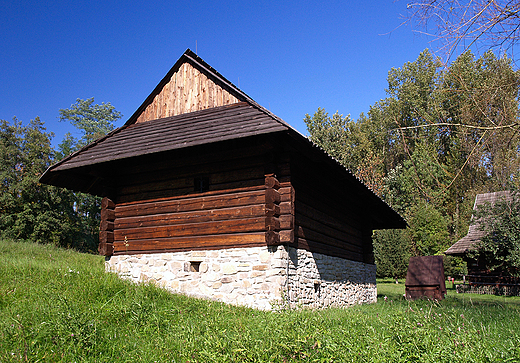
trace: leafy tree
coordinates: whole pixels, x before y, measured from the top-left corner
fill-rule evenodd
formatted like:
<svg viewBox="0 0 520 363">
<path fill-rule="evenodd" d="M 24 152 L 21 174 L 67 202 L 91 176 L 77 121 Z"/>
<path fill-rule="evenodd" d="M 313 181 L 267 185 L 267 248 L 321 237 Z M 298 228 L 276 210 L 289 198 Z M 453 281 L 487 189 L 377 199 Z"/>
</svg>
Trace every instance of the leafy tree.
<svg viewBox="0 0 520 363">
<path fill-rule="evenodd" d="M 374 253 L 377 269 L 377 277 L 385 277 L 400 278 L 405 277 L 408 268 L 408 264 L 411 254 L 411 241 L 408 234 L 405 230 L 380 230 L 374 232 L 373 239 Z"/>
<path fill-rule="evenodd" d="M 45 185 L 39 183 L 39 177 L 52 162 L 52 149 L 50 143 L 52 134 L 46 133 L 42 122 L 37 118 L 30 122 L 28 126 L 23 126 L 19 120 L 14 119 L 12 124 L 4 120 L 0 121 L 0 175 L 2 182 L 0 200 L 0 228 L 3 236 L 18 239 L 30 239 L 40 243 L 53 243 L 57 245 L 70 246 L 74 243 L 75 220 L 68 194 L 62 192 L 56 188 Z"/>
<path fill-rule="evenodd" d="M 442 253 L 449 247 L 450 243 L 447 224 L 444 218 L 438 210 L 430 204 L 423 202 L 414 207 L 411 213 L 409 232 L 411 236 L 416 255 L 423 256 L 437 255 Z"/>
<path fill-rule="evenodd" d="M 444 67 L 441 61 L 425 49 L 414 62 L 407 62 L 400 68 L 391 69 L 388 76 L 388 97 L 375 103 L 366 115 L 362 114 L 356 122 L 337 114 L 331 117 L 321 108 L 311 117 L 307 114 L 305 119 L 311 139 L 353 172 L 410 222 L 409 236 L 415 245 L 414 254 L 438 254 L 452 243 L 465 235 L 472 212 L 472 204 L 476 193 L 503 189 L 520 167 L 520 127 L 518 111 L 518 99 L 520 88 L 520 72 L 514 70 L 508 57 L 497 58 L 491 51 L 476 59 L 470 51 L 462 54 L 448 67 Z M 377 236 L 381 244 L 386 235 Z M 459 261 L 455 261 L 452 266 L 457 270 Z"/>
<path fill-rule="evenodd" d="M 79 139 L 75 138 L 69 133 L 66 134 L 64 140 L 58 146 L 57 156 L 58 160 L 78 150 L 88 144 L 105 135 L 115 129 L 114 122 L 121 118 L 122 114 L 116 110 L 110 103 L 94 104 L 94 98 L 90 98 L 86 100 L 78 99 L 69 109 L 59 109 L 60 121 L 68 121 L 79 130 L 82 135 Z M 74 193 L 74 208 L 79 218 L 80 228 L 82 232 L 81 238 L 90 249 L 95 250 L 98 243 L 100 213 L 101 209 L 101 198 L 83 193 Z"/>
<path fill-rule="evenodd" d="M 86 145 L 107 134 L 115 128 L 114 123 L 122 117 L 122 114 L 118 111 L 110 103 L 94 104 L 94 97 L 84 100 L 78 98 L 75 103 L 69 109 L 59 109 L 60 117 L 60 121 L 68 121 L 82 133 L 82 137 L 77 141 L 70 133 L 66 135 L 64 142 L 60 148 L 64 151 L 69 149 L 73 151 Z"/>
</svg>

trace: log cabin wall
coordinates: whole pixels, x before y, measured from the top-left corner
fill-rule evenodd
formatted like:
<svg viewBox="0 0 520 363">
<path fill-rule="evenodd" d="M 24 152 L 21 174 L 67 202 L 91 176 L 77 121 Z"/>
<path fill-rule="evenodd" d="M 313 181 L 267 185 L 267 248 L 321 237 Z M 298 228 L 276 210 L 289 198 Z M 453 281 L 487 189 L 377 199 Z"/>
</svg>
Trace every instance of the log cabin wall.
<svg viewBox="0 0 520 363">
<path fill-rule="evenodd" d="M 105 255 L 109 255 L 113 246 L 113 254 L 129 254 L 260 246 L 275 245 L 290 239 L 292 222 L 291 192 L 288 161 L 283 155 L 278 157 L 274 170 L 271 162 L 267 167 L 265 146 L 246 141 L 240 142 L 222 143 L 216 148 L 206 146 L 135 161 L 119 172 L 117 191 L 113 211 L 113 245 L 104 248 Z"/>
<path fill-rule="evenodd" d="M 359 213 L 354 210 L 355 204 L 351 197 L 353 192 L 348 190 L 348 185 L 338 188 L 340 181 L 335 180 L 336 176 L 330 173 L 312 161 L 300 155 L 293 155 L 291 165 L 292 184 L 294 188 L 295 197 L 294 208 L 295 242 L 298 248 L 331 256 L 339 257 L 354 261 L 373 263 L 372 254 L 371 231 L 365 230 Z M 314 170 L 310 174 L 308 170 Z"/>
<path fill-rule="evenodd" d="M 152 101 L 138 117 L 136 122 L 143 122 L 201 110 L 209 108 L 227 105 L 239 102 L 237 98 L 224 89 L 198 70 L 188 63 L 183 63 L 163 88 L 155 97 Z"/>
</svg>

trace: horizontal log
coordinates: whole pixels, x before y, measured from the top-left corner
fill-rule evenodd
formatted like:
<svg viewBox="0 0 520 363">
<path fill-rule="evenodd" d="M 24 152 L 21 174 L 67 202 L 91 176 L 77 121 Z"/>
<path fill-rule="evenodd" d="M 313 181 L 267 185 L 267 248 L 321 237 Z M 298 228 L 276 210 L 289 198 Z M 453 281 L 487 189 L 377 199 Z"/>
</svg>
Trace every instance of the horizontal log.
<svg viewBox="0 0 520 363">
<path fill-rule="evenodd" d="M 99 239 L 100 243 L 113 243 L 114 241 L 114 232 L 110 231 L 100 231 L 99 234 Z"/>
<path fill-rule="evenodd" d="M 283 202 L 283 201 L 279 204 L 280 208 L 280 214 L 284 215 L 285 214 L 294 214 L 294 210 L 293 205 L 291 202 Z"/>
<path fill-rule="evenodd" d="M 296 236 L 299 238 L 308 239 L 319 242 L 332 247 L 336 247 L 361 254 L 363 254 L 363 249 L 362 245 L 357 245 L 351 241 L 339 240 L 329 236 L 320 233 L 301 226 L 296 226 Z"/>
<path fill-rule="evenodd" d="M 210 186 L 234 183 L 234 184 L 246 181 L 254 181 L 254 185 L 262 184 L 263 172 L 261 166 L 251 167 L 239 170 L 225 171 L 220 170 L 208 171 L 198 169 L 194 169 L 191 173 L 177 171 L 173 170 L 164 175 L 160 175 L 156 172 L 147 175 L 138 185 L 133 178 L 131 185 L 126 185 L 119 189 L 119 193 L 123 195 L 134 194 L 164 190 L 169 189 L 173 189 L 194 188 L 194 175 L 211 175 L 210 180 Z"/>
<path fill-rule="evenodd" d="M 280 230 L 280 222 L 279 218 L 275 217 L 266 217 L 265 220 L 265 226 L 267 231 L 276 231 Z"/>
<path fill-rule="evenodd" d="M 114 247 L 112 243 L 108 243 L 101 242 L 98 246 L 98 250 L 99 254 L 105 256 L 109 256 L 113 254 L 114 252 Z"/>
<path fill-rule="evenodd" d="M 198 155 L 198 159 L 191 163 L 177 166 L 175 164 L 178 158 L 149 171 L 138 173 L 132 173 L 133 170 L 130 170 L 130 175 L 122 176 L 119 180 L 128 185 L 137 185 L 149 182 L 154 179 L 158 181 L 162 181 L 174 179 L 191 178 L 195 175 L 205 174 L 215 176 L 217 179 L 221 177 L 227 178 L 231 175 L 236 175 L 245 172 L 254 170 L 254 175 L 263 176 L 263 171 L 261 158 L 255 157 L 242 157 L 238 159 L 225 159 L 221 158 L 211 162 L 207 162 L 208 154 Z"/>
<path fill-rule="evenodd" d="M 297 247 L 312 252 L 324 254 L 330 256 L 343 258 L 354 261 L 363 262 L 363 255 L 359 253 L 354 252 L 333 246 L 328 245 L 315 241 L 302 238 L 297 238 Z"/>
<path fill-rule="evenodd" d="M 280 187 L 280 183 L 278 180 L 278 179 L 273 176 L 266 176 L 265 179 L 265 186 L 268 188 L 270 188 L 278 190 Z"/>
<path fill-rule="evenodd" d="M 196 154 L 188 150 L 176 150 L 171 154 L 175 154 L 175 158 L 170 157 L 162 158 L 150 158 L 149 162 L 141 163 L 130 168 L 126 168 L 122 178 L 125 178 L 130 175 L 135 176 L 139 174 L 148 174 L 155 171 L 175 168 L 177 169 L 188 168 L 195 165 L 204 168 L 204 165 L 218 164 L 224 160 L 235 161 L 242 159 L 253 159 L 262 158 L 266 148 L 258 145 L 251 144 L 251 142 L 244 141 L 240 146 L 235 142 L 229 145 L 229 147 L 217 150 L 213 147 L 209 147 L 206 145 L 199 146 Z"/>
<path fill-rule="evenodd" d="M 289 214 L 284 214 L 279 217 L 280 223 L 280 229 L 285 230 L 292 229 L 290 230 L 294 229 L 294 224 L 295 226 L 294 220 L 294 216 Z"/>
<path fill-rule="evenodd" d="M 279 245 L 280 243 L 280 237 L 279 233 L 272 230 L 269 230 L 265 232 L 265 239 L 266 243 L 268 246 Z"/>
<path fill-rule="evenodd" d="M 218 234 L 241 233 L 262 231 L 266 231 L 265 224 L 265 217 L 252 218 L 235 220 L 220 221 L 201 223 L 193 223 L 165 226 L 124 229 L 116 229 L 115 234 L 115 240 L 118 242 L 123 241 L 125 237 L 129 240 L 157 238 L 191 236 L 213 235 Z"/>
<path fill-rule="evenodd" d="M 281 230 L 279 233 L 281 243 L 294 243 L 295 240 L 294 235 L 294 230 Z"/>
<path fill-rule="evenodd" d="M 236 219 L 240 219 L 258 217 L 264 216 L 264 207 L 261 203 L 257 205 L 230 208 L 226 208 L 211 210 L 202 210 L 186 212 L 170 213 L 165 213 L 132 217 L 122 217 L 116 219 L 115 228 L 121 229 L 170 225 L 192 223 L 198 223 Z"/>
<path fill-rule="evenodd" d="M 278 190 L 280 194 L 281 198 L 281 202 L 290 202 L 293 200 L 292 195 L 293 188 L 289 186 L 290 187 L 282 187 Z"/>
<path fill-rule="evenodd" d="M 181 198 L 175 198 L 157 201 L 152 200 L 139 203 L 131 203 L 124 205 L 117 205 L 115 210 L 117 218 L 142 216 L 147 215 L 165 213 L 173 213 L 203 210 L 210 210 L 227 207 L 234 207 L 261 204 L 265 202 L 264 190 L 255 190 L 251 191 L 196 197 L 185 196 Z"/>
<path fill-rule="evenodd" d="M 194 192 L 193 184 L 189 187 L 178 189 L 174 189 L 166 187 L 164 189 L 149 191 L 144 190 L 138 193 L 128 194 L 123 194 L 119 193 L 118 198 L 118 204 L 123 203 L 132 202 L 150 199 L 184 197 L 188 195 L 196 195 L 200 193 Z M 225 190 L 250 189 L 257 189 L 260 187 L 264 187 L 262 179 L 255 180 L 250 180 L 233 182 L 221 184 L 209 184 L 209 190 L 215 194 L 220 193 Z M 207 195 L 207 192 L 203 193 Z"/>
<path fill-rule="evenodd" d="M 265 245 L 265 231 L 259 233 L 227 234 L 215 235 L 182 237 L 145 239 L 141 240 L 128 240 L 125 246 L 125 242 L 114 242 L 114 252 L 144 251 L 180 250 L 222 248 L 227 247 L 259 245 Z"/>
<path fill-rule="evenodd" d="M 114 221 L 115 219 L 115 212 L 114 210 L 106 209 L 102 209 L 101 212 L 101 217 L 100 217 L 102 221 Z"/>
<path fill-rule="evenodd" d="M 266 205 L 265 208 L 265 215 L 268 217 L 276 217 L 280 216 L 280 206 L 278 205 L 272 204 L 270 205 Z"/>
<path fill-rule="evenodd" d="M 314 220 L 327 226 L 361 238 L 362 234 L 361 230 L 352 226 L 356 225 L 354 220 L 345 218 L 340 215 L 335 214 L 332 210 L 330 213 L 326 213 L 303 202 L 299 200 L 295 204 L 295 209 L 297 217 L 302 216 L 306 217 L 312 220 Z"/>
<path fill-rule="evenodd" d="M 330 237 L 340 240 L 349 241 L 350 243 L 357 244 L 360 246 L 364 245 L 362 238 L 362 233 L 359 231 L 354 231 L 357 233 L 351 233 L 352 229 L 345 225 L 347 231 L 340 230 L 309 218 L 300 214 L 296 214 L 295 219 L 295 224 L 317 232 Z"/>
<path fill-rule="evenodd" d="M 115 207 L 115 203 L 110 199 L 106 197 L 104 197 L 101 202 L 101 208 L 104 209 L 114 209 Z"/>
<path fill-rule="evenodd" d="M 268 204 L 279 204 L 281 200 L 280 198 L 280 194 L 277 190 L 270 188 L 265 190 L 265 203 Z"/>
<path fill-rule="evenodd" d="M 100 225 L 100 231 L 113 231 L 114 229 L 114 225 L 115 225 L 113 221 L 103 220 L 101 220 Z"/>
</svg>

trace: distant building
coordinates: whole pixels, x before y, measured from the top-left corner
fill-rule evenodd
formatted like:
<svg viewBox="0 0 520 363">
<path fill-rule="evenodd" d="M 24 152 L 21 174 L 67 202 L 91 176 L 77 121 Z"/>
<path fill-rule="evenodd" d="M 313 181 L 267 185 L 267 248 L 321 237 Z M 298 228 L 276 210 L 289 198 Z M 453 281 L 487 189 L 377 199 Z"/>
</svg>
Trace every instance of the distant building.
<svg viewBox="0 0 520 363">
<path fill-rule="evenodd" d="M 490 274 L 486 267 L 486 261 L 473 259 L 474 258 L 469 257 L 468 252 L 475 250 L 477 243 L 487 234 L 482 228 L 480 220 L 474 221 L 475 215 L 472 218 L 472 223 L 469 228 L 467 235 L 459 240 L 448 249 L 445 252 L 446 255 L 458 256 L 463 258 L 467 262 L 468 268 L 468 275 L 475 275 Z M 491 193 L 478 194 L 475 199 L 473 210 L 477 211 L 478 207 L 488 203 L 493 206 L 498 201 L 502 199 L 511 199 L 509 191 L 500 191 Z"/>
</svg>

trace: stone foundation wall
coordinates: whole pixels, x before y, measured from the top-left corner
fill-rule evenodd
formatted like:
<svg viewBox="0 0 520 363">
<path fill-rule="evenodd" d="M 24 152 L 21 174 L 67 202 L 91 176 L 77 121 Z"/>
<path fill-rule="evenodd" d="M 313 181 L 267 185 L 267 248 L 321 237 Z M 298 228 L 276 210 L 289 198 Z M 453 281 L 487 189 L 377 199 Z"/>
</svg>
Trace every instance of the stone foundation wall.
<svg viewBox="0 0 520 363">
<path fill-rule="evenodd" d="M 258 247 L 186 252 L 112 256 L 106 258 L 106 270 L 118 273 L 122 277 L 137 282 L 152 282 L 173 292 L 203 298 L 208 298 L 232 304 L 252 307 L 260 309 L 269 309 L 288 306 L 293 308 L 298 307 L 320 308 L 332 306 L 347 306 L 355 304 L 376 302 L 377 296 L 375 274 L 375 266 L 362 263 L 291 248 L 287 250 L 285 246 Z"/>
<path fill-rule="evenodd" d="M 311 252 L 301 249 L 290 248 L 289 253 L 289 275 L 287 293 L 288 304 L 292 307 L 307 307 L 311 308 L 344 307 L 356 304 L 377 302 L 376 273 L 377 266 Z"/>
</svg>

